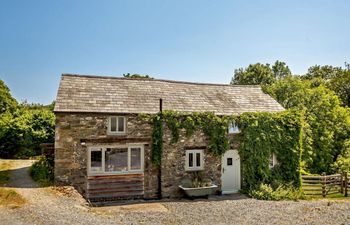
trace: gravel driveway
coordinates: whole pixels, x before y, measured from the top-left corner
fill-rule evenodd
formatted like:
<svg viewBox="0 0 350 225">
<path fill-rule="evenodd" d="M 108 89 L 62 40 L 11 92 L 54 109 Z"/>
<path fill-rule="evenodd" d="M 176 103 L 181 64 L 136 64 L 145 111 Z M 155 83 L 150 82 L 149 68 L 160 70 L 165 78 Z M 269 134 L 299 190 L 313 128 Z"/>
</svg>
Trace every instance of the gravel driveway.
<svg viewBox="0 0 350 225">
<path fill-rule="evenodd" d="M 186 225 L 195 224 L 211 224 L 215 225 L 226 224 L 350 224 L 350 201 L 302 201 L 298 202 L 288 201 L 262 201 L 246 198 L 242 198 L 234 200 L 226 200 L 219 197 L 211 200 L 200 200 L 192 201 L 186 200 L 178 201 L 149 203 L 145 202 L 141 204 L 127 205 L 93 208 L 88 207 L 83 199 L 71 188 L 39 188 L 36 183 L 31 180 L 27 171 L 32 162 L 28 160 L 17 160 L 13 162 L 13 169 L 11 172 L 11 180 L 7 186 L 13 188 L 25 198 L 28 202 L 23 206 L 15 209 L 0 207 L 0 224 L 98 224 L 182 224 Z M 0 164 L 4 161 L 0 159 Z"/>
</svg>

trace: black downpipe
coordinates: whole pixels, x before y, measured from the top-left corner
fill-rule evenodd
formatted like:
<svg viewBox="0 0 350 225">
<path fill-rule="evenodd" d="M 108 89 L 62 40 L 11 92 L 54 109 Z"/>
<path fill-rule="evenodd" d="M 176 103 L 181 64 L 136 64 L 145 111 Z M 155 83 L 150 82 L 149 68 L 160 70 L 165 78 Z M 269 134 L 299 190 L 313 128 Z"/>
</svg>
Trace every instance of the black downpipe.
<svg viewBox="0 0 350 225">
<path fill-rule="evenodd" d="M 160 164 L 158 170 L 158 198 L 161 199 L 162 199 L 162 181 L 161 177 L 162 175 L 162 153 L 161 155 Z M 162 115 L 163 107 L 163 101 L 160 97 L 159 102 L 160 119 L 162 122 L 163 118 L 163 113 Z"/>
</svg>

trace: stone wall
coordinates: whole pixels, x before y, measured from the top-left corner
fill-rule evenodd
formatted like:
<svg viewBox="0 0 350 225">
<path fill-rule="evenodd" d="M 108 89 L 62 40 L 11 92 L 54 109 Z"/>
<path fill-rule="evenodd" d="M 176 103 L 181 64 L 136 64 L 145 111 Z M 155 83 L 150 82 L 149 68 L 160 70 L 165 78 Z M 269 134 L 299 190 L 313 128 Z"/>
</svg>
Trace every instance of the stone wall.
<svg viewBox="0 0 350 225">
<path fill-rule="evenodd" d="M 186 137 L 185 130 L 180 131 L 180 137 L 178 143 L 171 143 L 171 133 L 169 129 L 165 128 L 164 131 L 164 143 L 162 165 L 162 196 L 166 198 L 172 198 L 183 197 L 184 193 L 178 187 L 184 179 L 190 177 L 191 172 L 185 171 L 186 154 L 186 150 L 202 149 L 204 153 L 204 168 L 203 173 L 204 177 L 212 180 L 214 184 L 219 185 L 218 191 L 220 190 L 221 184 L 221 157 L 217 157 L 210 154 L 207 149 L 209 142 L 208 137 L 200 130 L 196 130 L 192 137 Z M 238 135 L 230 134 L 230 143 L 231 149 L 239 149 L 239 144 Z"/>
<path fill-rule="evenodd" d="M 139 119 L 136 115 L 128 114 L 126 135 L 107 135 L 108 114 L 76 113 L 56 113 L 55 161 L 55 180 L 57 184 L 72 184 L 81 193 L 85 196 L 87 184 L 87 150 L 89 146 L 97 146 L 103 144 L 115 144 L 144 143 L 144 198 L 153 198 L 157 197 L 158 187 L 158 182 L 157 177 L 158 171 L 153 165 L 151 161 L 151 147 L 152 125 Z M 192 137 L 186 138 L 184 131 L 180 131 L 180 138 L 178 143 L 171 144 L 171 133 L 166 127 L 164 130 L 164 146 L 162 162 L 162 196 L 166 198 L 174 198 L 184 196 L 178 187 L 183 179 L 189 175 L 185 170 L 185 153 L 187 149 L 204 149 L 204 170 L 205 176 L 213 180 L 214 183 L 220 186 L 221 182 L 220 178 L 221 174 L 221 158 L 212 156 L 208 153 L 206 148 L 209 142 L 208 138 L 200 131 L 196 131 Z M 235 136 L 231 136 L 232 149 L 238 149 L 238 140 Z"/>
<path fill-rule="evenodd" d="M 115 144 L 144 143 L 144 171 L 145 175 L 144 180 L 144 186 L 145 198 L 155 198 L 157 190 L 157 171 L 152 164 L 150 159 L 151 149 L 151 138 L 152 128 L 151 124 L 146 123 L 139 120 L 136 115 L 127 115 L 127 124 L 126 135 L 107 135 L 108 114 L 72 113 L 56 113 L 55 153 L 55 180 L 56 184 L 72 184 L 81 193 L 85 196 L 87 184 L 87 151 L 89 146 L 96 146 L 104 144 Z"/>
</svg>

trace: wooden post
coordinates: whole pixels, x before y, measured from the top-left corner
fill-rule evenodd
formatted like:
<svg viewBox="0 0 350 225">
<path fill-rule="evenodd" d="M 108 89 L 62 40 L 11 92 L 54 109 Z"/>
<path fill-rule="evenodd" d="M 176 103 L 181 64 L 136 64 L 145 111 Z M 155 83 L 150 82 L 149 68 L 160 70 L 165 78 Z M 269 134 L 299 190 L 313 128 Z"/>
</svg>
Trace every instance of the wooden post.
<svg viewBox="0 0 350 225">
<path fill-rule="evenodd" d="M 348 190 L 348 182 L 347 171 L 345 171 L 344 180 L 345 178 L 345 195 L 343 196 L 348 197 L 347 188 Z"/>
<path fill-rule="evenodd" d="M 344 181 L 343 177 L 344 175 L 344 171 L 341 172 L 340 181 L 340 191 L 343 195 L 344 191 Z"/>
<path fill-rule="evenodd" d="M 322 173 L 321 181 L 322 185 L 322 196 L 325 197 L 326 197 L 326 173 Z"/>
</svg>

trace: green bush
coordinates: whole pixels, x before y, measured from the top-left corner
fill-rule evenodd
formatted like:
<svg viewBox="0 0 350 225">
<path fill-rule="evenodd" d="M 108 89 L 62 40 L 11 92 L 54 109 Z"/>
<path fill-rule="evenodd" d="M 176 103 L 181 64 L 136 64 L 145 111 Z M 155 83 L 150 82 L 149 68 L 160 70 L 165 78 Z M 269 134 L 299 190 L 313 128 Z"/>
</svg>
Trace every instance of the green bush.
<svg viewBox="0 0 350 225">
<path fill-rule="evenodd" d="M 54 178 L 54 161 L 52 157 L 50 157 L 40 156 L 38 161 L 33 164 L 30 169 L 30 174 L 33 179 L 34 180 L 38 182 L 43 186 L 48 186 L 52 184 L 53 184 Z"/>
<path fill-rule="evenodd" d="M 271 185 L 265 184 L 260 184 L 260 185 L 256 187 L 249 190 L 248 194 L 253 198 L 261 200 L 277 200 L 275 201 L 284 200 L 291 200 L 304 199 L 304 195 L 303 194 L 300 190 L 296 188 L 291 185 L 282 185 L 278 186 L 275 190 Z"/>
</svg>

